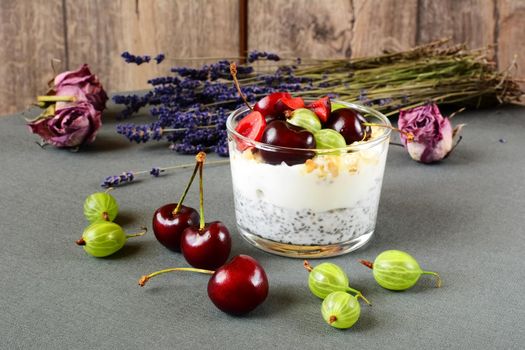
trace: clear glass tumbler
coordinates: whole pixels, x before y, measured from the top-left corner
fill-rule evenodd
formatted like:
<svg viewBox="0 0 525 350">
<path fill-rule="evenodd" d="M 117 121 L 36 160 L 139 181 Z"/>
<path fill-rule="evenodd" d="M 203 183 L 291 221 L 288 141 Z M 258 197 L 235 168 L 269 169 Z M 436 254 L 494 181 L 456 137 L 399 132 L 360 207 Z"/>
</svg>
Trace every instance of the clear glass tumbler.
<svg viewBox="0 0 525 350">
<path fill-rule="evenodd" d="M 249 111 L 248 107 L 242 107 L 232 113 L 227 120 L 231 169 L 237 226 L 243 238 L 257 247 L 268 252 L 289 257 L 309 258 L 341 255 L 357 249 L 369 241 L 374 233 L 378 207 L 391 130 L 388 118 L 373 109 L 355 104 L 338 101 L 332 102 L 353 109 L 362 115 L 371 123 L 387 126 L 372 126 L 372 136 L 369 140 L 355 143 L 344 148 L 311 150 L 275 146 L 254 141 L 235 132 L 236 125 Z M 306 159 L 305 161 L 271 164 L 264 161 L 260 153 L 265 153 L 265 160 L 273 155 L 288 159 Z"/>
</svg>

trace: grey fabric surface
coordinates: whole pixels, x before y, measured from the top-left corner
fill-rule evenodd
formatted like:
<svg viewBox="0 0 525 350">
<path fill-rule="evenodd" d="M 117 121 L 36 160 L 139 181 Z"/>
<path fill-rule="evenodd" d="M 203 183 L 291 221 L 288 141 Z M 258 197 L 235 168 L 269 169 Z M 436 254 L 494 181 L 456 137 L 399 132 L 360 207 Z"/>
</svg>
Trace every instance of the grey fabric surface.
<svg viewBox="0 0 525 350">
<path fill-rule="evenodd" d="M 467 122 L 463 141 L 445 163 L 428 166 L 416 163 L 399 147 L 390 146 L 375 237 L 368 246 L 356 252 L 329 260 L 341 265 L 349 274 L 352 286 L 363 291 L 374 305 L 370 307 L 362 306 L 361 318 L 352 329 L 340 331 L 326 325 L 320 315 L 321 301 L 310 294 L 302 261 L 274 256 L 258 250 L 242 240 L 235 227 L 231 180 L 228 166 L 209 166 L 205 172 L 205 201 L 207 220 L 222 220 L 233 233 L 233 254 L 246 253 L 259 260 L 269 274 L 270 294 L 265 303 L 246 317 L 231 317 L 217 310 L 206 296 L 207 276 L 187 273 L 172 274 L 152 280 L 144 289 L 137 286 L 140 275 L 162 268 L 187 265 L 182 256 L 168 251 L 156 241 L 151 231 L 144 237 L 132 240 L 118 253 L 106 259 L 92 258 L 74 243 L 86 225 L 82 212 L 84 197 L 98 189 L 103 177 L 126 171 L 193 162 L 193 157 L 177 155 L 167 150 L 165 143 L 131 144 L 114 131 L 115 122 L 109 114 L 96 142 L 81 152 L 73 153 L 48 147 L 44 150 L 35 144 L 36 137 L 26 131 L 21 115 L 0 118 L 0 274 L 0 349 L 132 349 L 136 348 L 181 349 L 277 348 L 282 349 L 374 349 L 378 348 L 399 349 L 519 349 L 525 345 L 524 250 L 525 218 L 525 109 L 515 107 L 459 114 L 454 123 Z M 183 170 L 155 179 L 149 177 L 113 191 L 122 208 L 116 222 L 132 231 L 144 224 L 151 228 L 152 211 L 163 204 L 177 200 L 191 172 Z M 441 289 L 433 288 L 433 279 L 424 277 L 412 290 L 397 293 L 384 290 L 376 284 L 370 271 L 357 263 L 356 258 L 372 259 L 385 249 L 402 249 L 414 255 L 425 269 L 439 271 L 445 283 Z M 188 205 L 197 206 L 197 186 L 187 198 Z"/>
</svg>

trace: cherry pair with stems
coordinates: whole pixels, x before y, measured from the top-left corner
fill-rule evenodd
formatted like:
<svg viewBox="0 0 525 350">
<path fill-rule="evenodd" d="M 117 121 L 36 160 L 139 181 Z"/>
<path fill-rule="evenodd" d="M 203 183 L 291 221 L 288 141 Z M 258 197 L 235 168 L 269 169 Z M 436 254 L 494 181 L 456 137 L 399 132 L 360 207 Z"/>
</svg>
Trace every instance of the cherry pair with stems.
<svg viewBox="0 0 525 350">
<path fill-rule="evenodd" d="M 245 255 L 236 256 L 226 263 L 231 251 L 231 238 L 228 230 L 222 222 L 218 221 L 206 223 L 204 219 L 203 176 L 203 168 L 206 156 L 203 151 L 196 155 L 196 164 L 189 182 L 178 203 L 167 204 L 156 210 L 153 219 L 153 228 L 156 238 L 169 249 L 175 251 L 181 251 L 184 257 L 193 268 L 180 267 L 161 270 L 141 277 L 138 284 L 143 287 L 152 277 L 169 272 L 184 271 L 203 273 L 212 275 L 208 283 L 208 295 L 212 302 L 221 310 L 227 313 L 238 315 L 244 314 L 254 309 L 266 299 L 269 288 L 267 276 L 261 265 L 252 257 Z M 183 202 L 196 175 L 199 171 L 199 193 L 200 215 L 193 208 L 184 206 Z"/>
</svg>

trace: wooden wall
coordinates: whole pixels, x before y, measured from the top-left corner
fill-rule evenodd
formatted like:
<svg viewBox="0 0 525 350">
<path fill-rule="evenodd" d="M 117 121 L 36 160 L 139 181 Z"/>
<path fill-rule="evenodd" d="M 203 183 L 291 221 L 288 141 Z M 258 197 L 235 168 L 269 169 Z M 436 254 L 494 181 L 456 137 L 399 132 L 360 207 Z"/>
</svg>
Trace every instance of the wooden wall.
<svg viewBox="0 0 525 350">
<path fill-rule="evenodd" d="M 37 94 L 46 92 L 46 83 L 53 75 L 50 61 L 57 58 L 56 70 L 74 69 L 84 62 L 89 63 L 108 91 L 120 91 L 147 88 L 147 78 L 168 73 L 171 65 L 197 63 L 189 60 L 175 60 L 199 56 L 238 56 L 240 47 L 239 12 L 243 0 L 0 0 L 0 115 L 25 109 Z M 494 56 L 500 68 L 506 68 L 517 54 L 519 66 L 516 77 L 525 79 L 525 0 L 248 0 L 247 47 L 251 49 L 275 51 L 285 55 L 322 58 L 359 56 L 377 54 L 386 49 L 395 50 L 404 49 L 439 38 L 450 37 L 457 43 L 465 42 L 472 47 L 494 45 Z M 163 51 L 167 57 L 166 64 L 126 65 L 119 56 L 125 50 L 138 54 L 156 54 Z"/>
</svg>

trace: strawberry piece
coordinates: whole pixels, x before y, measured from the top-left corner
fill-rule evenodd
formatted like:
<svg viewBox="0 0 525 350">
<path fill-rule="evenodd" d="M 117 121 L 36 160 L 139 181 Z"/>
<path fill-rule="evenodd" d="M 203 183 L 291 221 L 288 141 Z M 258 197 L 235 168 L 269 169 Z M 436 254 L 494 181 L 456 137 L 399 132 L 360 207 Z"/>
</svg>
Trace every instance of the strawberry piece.
<svg viewBox="0 0 525 350">
<path fill-rule="evenodd" d="M 286 92 L 274 92 L 264 97 L 256 103 L 254 107 L 254 111 L 259 111 L 263 116 L 272 115 L 277 115 L 276 105 L 278 101 L 282 98 L 293 98 L 290 94 Z"/>
<path fill-rule="evenodd" d="M 304 100 L 300 97 L 292 98 L 294 97 L 282 97 L 277 103 L 277 105 L 279 105 L 278 109 L 285 110 L 295 110 L 300 108 L 304 108 L 305 106 Z"/>
<path fill-rule="evenodd" d="M 238 133 L 242 135 L 255 141 L 260 141 L 266 126 L 266 121 L 263 115 L 258 111 L 253 111 L 241 119 L 235 129 Z M 243 151 L 251 146 L 245 142 L 241 140 L 237 140 L 237 148 L 241 151 Z"/>
<path fill-rule="evenodd" d="M 318 116 L 319 120 L 323 123 L 327 122 L 329 115 L 330 117 L 331 109 L 331 102 L 329 97 L 325 96 L 307 105 L 307 108 L 311 110 Z"/>
</svg>

